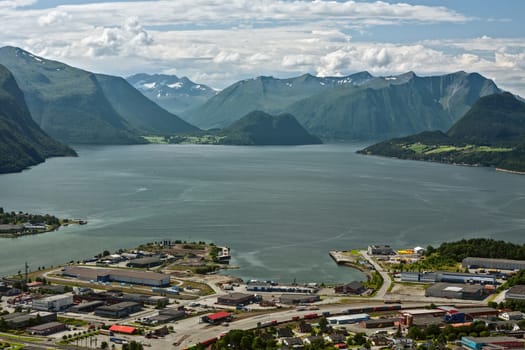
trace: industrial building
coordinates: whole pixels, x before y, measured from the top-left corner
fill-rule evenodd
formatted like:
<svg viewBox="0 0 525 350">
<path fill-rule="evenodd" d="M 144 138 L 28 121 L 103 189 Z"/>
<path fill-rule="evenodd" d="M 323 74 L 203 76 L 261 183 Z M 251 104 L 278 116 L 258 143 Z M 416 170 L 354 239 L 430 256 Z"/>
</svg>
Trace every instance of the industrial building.
<svg viewBox="0 0 525 350">
<path fill-rule="evenodd" d="M 514 300 L 525 300 L 525 285 L 515 285 L 508 290 L 505 295 L 505 299 Z"/>
<path fill-rule="evenodd" d="M 179 320 L 185 318 L 185 312 L 184 310 L 180 310 L 169 308 L 165 308 L 167 309 L 160 310 L 158 315 L 150 318 L 153 323 L 159 323 L 159 324 L 171 322 Z"/>
<path fill-rule="evenodd" d="M 303 293 L 307 294 L 316 292 L 316 288 L 310 287 L 292 286 L 276 285 L 271 283 L 265 282 L 251 282 L 246 285 L 246 290 L 249 291 L 260 292 L 295 293 Z"/>
<path fill-rule="evenodd" d="M 512 270 L 518 270 L 525 269 L 525 261 L 523 260 L 500 259 L 484 258 L 471 257 L 463 258 L 462 265 L 463 268 L 484 268 L 489 269 Z"/>
<path fill-rule="evenodd" d="M 27 326 L 32 322 L 34 322 L 38 319 L 40 319 L 41 323 L 45 323 L 50 322 L 57 321 L 57 314 L 49 312 L 44 312 L 40 312 L 25 313 L 17 312 L 10 314 L 4 315 L 0 315 L 0 318 L 4 319 L 10 328 L 18 329 L 23 328 Z"/>
<path fill-rule="evenodd" d="M 65 331 L 67 328 L 65 324 L 57 322 L 48 322 L 50 323 L 46 323 L 39 325 L 30 327 L 25 330 L 30 334 L 44 336 L 48 335 L 63 331 Z"/>
<path fill-rule="evenodd" d="M 454 299 L 477 300 L 481 300 L 485 298 L 488 294 L 486 290 L 482 285 L 458 284 L 440 283 L 436 283 L 425 290 L 425 297 L 434 297 Z"/>
<path fill-rule="evenodd" d="M 147 257 L 134 259 L 130 261 L 127 265 L 128 267 L 137 268 L 149 268 L 161 265 L 163 261 L 160 256 L 153 256 L 151 257 Z"/>
<path fill-rule="evenodd" d="M 396 323 L 399 320 L 392 318 L 382 318 L 378 319 L 370 319 L 361 321 L 359 324 L 361 327 L 369 329 L 370 328 L 382 328 L 393 327 Z"/>
<path fill-rule="evenodd" d="M 221 311 L 216 313 L 204 316 L 200 319 L 204 322 L 214 324 L 218 324 L 224 322 L 230 321 L 231 319 L 231 314 L 225 311 Z"/>
<path fill-rule="evenodd" d="M 55 295 L 39 299 L 32 299 L 32 309 L 42 311 L 57 312 L 62 311 L 73 305 L 73 294 L 63 294 L 59 295 Z"/>
<path fill-rule="evenodd" d="M 463 346 L 469 349 L 475 350 L 490 349 L 496 349 L 500 350 L 507 349 L 524 348 L 524 339 L 519 339 L 512 337 L 507 336 L 487 337 L 465 337 L 467 336 L 461 338 L 461 342 Z"/>
<path fill-rule="evenodd" d="M 296 304 L 311 303 L 318 301 L 320 301 L 320 296 L 316 295 L 291 294 L 284 294 L 280 296 L 279 301 L 282 304 L 292 305 Z"/>
<path fill-rule="evenodd" d="M 96 301 L 84 302 L 73 306 L 67 311 L 71 312 L 76 313 L 84 313 L 93 312 L 96 308 L 104 305 L 104 302 L 100 300 L 94 300 Z"/>
<path fill-rule="evenodd" d="M 62 271 L 62 275 L 76 278 L 81 280 L 97 282 L 116 282 L 151 286 L 160 287 L 169 286 L 170 282 L 170 276 L 165 274 L 147 271 L 130 270 L 122 269 L 112 269 L 92 268 L 73 266 L 67 266 Z"/>
<path fill-rule="evenodd" d="M 359 313 L 361 314 L 345 315 L 329 317 L 327 319 L 328 323 L 333 324 L 344 324 L 357 323 L 366 320 L 367 320 L 371 317 L 367 314 L 365 313 Z"/>
<path fill-rule="evenodd" d="M 367 251 L 369 255 L 394 255 L 397 253 L 388 245 L 369 245 Z"/>
<path fill-rule="evenodd" d="M 467 283 L 488 284 L 493 285 L 497 284 L 497 280 L 495 276 L 491 275 L 478 274 L 464 273 L 442 272 L 429 272 L 425 273 L 413 272 L 401 272 L 400 277 L 402 282 L 409 282 L 432 283 L 438 282 L 455 283 Z"/>
<path fill-rule="evenodd" d="M 126 317 L 135 312 L 141 311 L 142 307 L 139 303 L 131 302 L 123 302 L 107 306 L 102 306 L 95 309 L 95 315 L 103 317 L 112 318 L 121 318 Z"/>
<path fill-rule="evenodd" d="M 217 304 L 233 306 L 240 305 L 245 305 L 250 304 L 257 301 L 258 297 L 253 294 L 235 293 L 230 293 L 226 295 L 222 295 L 217 298 Z"/>
<path fill-rule="evenodd" d="M 122 325 L 115 324 L 110 327 L 109 330 L 110 331 L 117 333 L 129 334 L 133 334 L 135 333 L 137 329 L 134 327 Z"/>
</svg>

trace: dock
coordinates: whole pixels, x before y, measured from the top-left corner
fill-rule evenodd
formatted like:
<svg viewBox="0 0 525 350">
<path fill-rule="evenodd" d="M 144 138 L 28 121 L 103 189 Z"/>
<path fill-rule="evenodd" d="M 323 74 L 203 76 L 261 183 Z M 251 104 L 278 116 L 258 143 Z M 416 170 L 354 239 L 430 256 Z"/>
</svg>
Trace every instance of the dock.
<svg viewBox="0 0 525 350">
<path fill-rule="evenodd" d="M 337 251 L 330 251 L 329 254 L 335 262 L 339 265 L 353 265 L 357 263 L 357 261 L 356 257 L 352 255 L 350 251 L 341 251 L 335 250 Z"/>
</svg>

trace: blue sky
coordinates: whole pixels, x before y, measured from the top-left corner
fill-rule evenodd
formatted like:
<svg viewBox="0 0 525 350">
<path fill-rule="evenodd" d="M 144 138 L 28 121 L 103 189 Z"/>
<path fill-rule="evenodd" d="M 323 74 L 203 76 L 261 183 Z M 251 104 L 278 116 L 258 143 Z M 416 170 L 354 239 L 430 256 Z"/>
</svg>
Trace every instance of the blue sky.
<svg viewBox="0 0 525 350">
<path fill-rule="evenodd" d="M 376 75 L 399 74 L 410 70 L 419 75 L 442 74 L 461 70 L 480 73 L 494 80 L 500 87 L 525 96 L 525 28 L 520 17 L 525 13 L 525 0 L 444 0 L 354 1 L 218 0 L 130 1 L 0 0 L 0 20 L 2 24 L 0 45 L 16 45 L 43 57 L 59 60 L 90 71 L 125 76 L 140 72 L 177 74 L 221 89 L 238 80 L 263 75 L 287 77 L 308 73 L 319 75 L 346 75 L 365 69 Z"/>
</svg>

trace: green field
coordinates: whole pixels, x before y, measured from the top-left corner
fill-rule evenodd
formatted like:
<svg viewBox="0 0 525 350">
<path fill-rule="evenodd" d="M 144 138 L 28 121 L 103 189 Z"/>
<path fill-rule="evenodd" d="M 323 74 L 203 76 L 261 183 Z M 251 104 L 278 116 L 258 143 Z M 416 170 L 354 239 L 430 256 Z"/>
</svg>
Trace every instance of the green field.
<svg viewBox="0 0 525 350">
<path fill-rule="evenodd" d="M 462 146 L 446 145 L 428 145 L 420 143 L 414 143 L 412 144 L 404 145 L 404 148 L 411 150 L 418 154 L 423 154 L 427 155 L 443 153 L 450 152 L 508 152 L 512 151 L 512 148 L 498 147 L 483 146 L 469 145 Z"/>
</svg>

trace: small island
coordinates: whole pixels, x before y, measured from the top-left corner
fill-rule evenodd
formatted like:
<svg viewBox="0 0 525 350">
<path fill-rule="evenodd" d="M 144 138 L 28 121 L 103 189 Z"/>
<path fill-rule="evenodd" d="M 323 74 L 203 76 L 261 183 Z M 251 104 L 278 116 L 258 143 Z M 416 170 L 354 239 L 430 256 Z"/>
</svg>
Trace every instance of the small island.
<svg viewBox="0 0 525 350">
<path fill-rule="evenodd" d="M 61 226 L 66 226 L 70 224 L 86 224 L 87 220 L 77 219 L 60 219 L 54 216 L 47 214 L 33 214 L 21 212 L 10 212 L 4 211 L 4 208 L 0 207 L 0 238 L 15 238 L 20 236 L 44 233 L 56 230 Z"/>
</svg>

